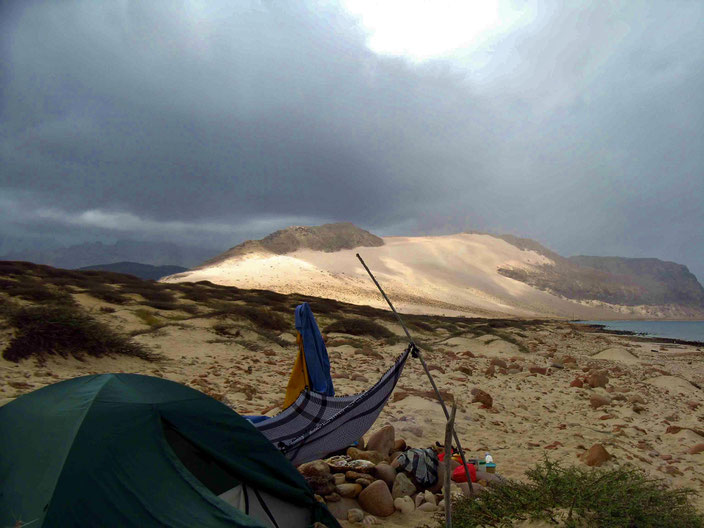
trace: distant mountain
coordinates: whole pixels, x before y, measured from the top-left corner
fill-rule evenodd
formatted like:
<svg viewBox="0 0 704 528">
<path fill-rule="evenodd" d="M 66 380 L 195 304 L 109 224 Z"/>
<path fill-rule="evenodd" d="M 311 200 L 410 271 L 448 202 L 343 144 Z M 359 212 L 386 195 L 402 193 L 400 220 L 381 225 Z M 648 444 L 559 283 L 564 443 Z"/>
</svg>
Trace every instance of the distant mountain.
<svg viewBox="0 0 704 528">
<path fill-rule="evenodd" d="M 498 269 L 499 273 L 537 288 L 579 301 L 597 301 L 616 305 L 631 306 L 645 305 L 654 306 L 676 305 L 704 309 L 704 288 L 686 266 L 653 258 L 638 258 L 583 256 L 563 257 L 532 240 L 508 235 L 496 236 L 525 251 L 534 251 L 548 258 L 552 262 L 530 268 L 507 266 Z"/>
<path fill-rule="evenodd" d="M 700 319 L 704 317 L 704 289 L 685 266 L 652 259 L 581 257 L 565 258 L 533 240 L 507 235 L 496 236 L 483 233 L 466 233 L 444 236 L 409 237 L 378 237 L 351 224 L 329 224 L 316 227 L 292 227 L 278 231 L 258 241 L 247 241 L 191 270 L 163 278 L 165 282 L 198 281 L 205 280 L 225 285 L 322 296 L 348 302 L 383 307 L 384 302 L 355 257 L 356 251 L 362 255 L 399 308 L 409 312 L 458 314 L 485 316 L 556 316 L 587 319 L 664 318 Z"/>
<path fill-rule="evenodd" d="M 203 266 L 209 266 L 242 255 L 256 253 L 288 254 L 300 249 L 308 249 L 325 252 L 335 252 L 344 249 L 352 249 L 356 247 L 378 247 L 384 244 L 383 239 L 350 223 L 345 222 L 326 224 L 319 226 L 293 226 L 275 232 L 260 240 L 248 240 L 203 263 Z"/>
<path fill-rule="evenodd" d="M 132 275 L 147 280 L 157 280 L 168 275 L 184 272 L 188 270 L 188 268 L 170 265 L 156 266 L 134 262 L 125 261 L 113 263 L 89 266 L 78 268 L 81 270 L 91 270 L 108 271 Z"/>
<path fill-rule="evenodd" d="M 16 260 L 27 261 L 68 269 L 75 269 L 93 265 L 97 263 L 122 262 L 137 262 L 159 266 L 164 265 L 172 265 L 190 268 L 202 262 L 213 255 L 214 251 L 210 249 L 190 246 L 183 246 L 167 242 L 150 242 L 122 240 L 112 244 L 105 244 L 101 242 L 91 242 L 49 250 L 23 251 L 0 256 L 0 260 Z"/>
</svg>

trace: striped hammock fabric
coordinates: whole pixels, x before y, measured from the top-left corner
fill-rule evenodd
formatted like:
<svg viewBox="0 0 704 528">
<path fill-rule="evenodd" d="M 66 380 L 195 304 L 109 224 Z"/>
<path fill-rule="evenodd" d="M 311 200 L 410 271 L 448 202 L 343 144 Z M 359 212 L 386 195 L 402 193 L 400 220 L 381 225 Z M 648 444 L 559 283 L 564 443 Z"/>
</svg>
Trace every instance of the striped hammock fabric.
<svg viewBox="0 0 704 528">
<path fill-rule="evenodd" d="M 329 454 L 347 447 L 364 435 L 376 420 L 395 387 L 411 350 L 410 346 L 377 383 L 365 392 L 356 395 L 336 397 L 328 396 L 307 390 L 302 391 L 294 403 L 272 418 L 253 425 L 276 446 L 295 465 L 322 458 Z"/>
</svg>

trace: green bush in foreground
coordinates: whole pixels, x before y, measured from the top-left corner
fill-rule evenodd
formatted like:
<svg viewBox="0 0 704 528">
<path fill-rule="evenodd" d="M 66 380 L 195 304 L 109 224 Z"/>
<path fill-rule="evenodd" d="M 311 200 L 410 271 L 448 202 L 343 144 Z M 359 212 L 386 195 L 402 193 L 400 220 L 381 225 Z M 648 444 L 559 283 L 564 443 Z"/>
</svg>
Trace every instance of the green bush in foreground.
<svg viewBox="0 0 704 528">
<path fill-rule="evenodd" d="M 73 356 L 80 359 L 85 355 L 97 357 L 116 354 L 134 356 L 153 361 L 156 357 L 142 346 L 115 332 L 106 325 L 101 323 L 79 308 L 61 305 L 46 305 L 48 306 L 5 307 L 4 314 L 9 324 L 16 329 L 15 335 L 3 352 L 3 358 L 16 362 L 22 359 L 34 356 L 41 361 L 48 355 Z"/>
<path fill-rule="evenodd" d="M 475 499 L 461 497 L 453 501 L 452 524 L 454 528 L 465 528 L 486 526 L 507 527 L 520 520 L 544 521 L 563 527 L 650 528 L 687 528 L 704 526 L 704 519 L 689 501 L 695 490 L 669 488 L 662 480 L 649 478 L 642 470 L 629 466 L 612 469 L 594 469 L 575 466 L 564 468 L 556 462 L 547 459 L 528 472 L 529 482 L 509 481 L 487 488 Z"/>
</svg>

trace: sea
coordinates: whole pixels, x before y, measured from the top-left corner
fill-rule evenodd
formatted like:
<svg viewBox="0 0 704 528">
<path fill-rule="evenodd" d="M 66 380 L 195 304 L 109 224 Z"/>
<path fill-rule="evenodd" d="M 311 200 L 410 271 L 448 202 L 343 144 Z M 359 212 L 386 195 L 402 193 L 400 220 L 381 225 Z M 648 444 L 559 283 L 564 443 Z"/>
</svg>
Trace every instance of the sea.
<svg viewBox="0 0 704 528">
<path fill-rule="evenodd" d="M 657 337 L 670 338 L 691 341 L 704 342 L 704 321 L 652 321 L 616 320 L 614 321 L 579 321 L 579 323 L 604 325 L 607 330 L 628 331 L 650 337 Z"/>
</svg>

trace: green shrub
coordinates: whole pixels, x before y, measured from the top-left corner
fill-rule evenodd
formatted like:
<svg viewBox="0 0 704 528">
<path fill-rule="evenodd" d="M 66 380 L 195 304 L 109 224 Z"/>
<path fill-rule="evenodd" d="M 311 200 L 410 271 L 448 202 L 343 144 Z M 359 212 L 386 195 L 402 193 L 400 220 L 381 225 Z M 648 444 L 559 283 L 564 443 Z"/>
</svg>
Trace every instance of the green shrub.
<svg viewBox="0 0 704 528">
<path fill-rule="evenodd" d="M 110 286 L 99 284 L 91 284 L 86 291 L 88 294 L 96 298 L 112 304 L 116 304 L 121 305 L 129 303 L 130 299 Z"/>
<path fill-rule="evenodd" d="M 380 339 L 385 338 L 390 338 L 396 336 L 389 329 L 382 325 L 371 320 L 359 318 L 346 317 L 338 320 L 332 323 L 325 328 L 326 333 L 334 332 L 360 336 L 364 335 Z"/>
<path fill-rule="evenodd" d="M 85 355 L 98 357 L 115 354 L 127 355 L 152 360 L 156 357 L 140 345 L 133 342 L 128 338 L 116 333 L 112 329 L 96 320 L 84 311 L 74 306 L 48 305 L 47 306 L 13 307 L 6 312 L 8 323 L 16 329 L 15 335 L 2 354 L 5 359 L 16 362 L 22 359 L 34 356 L 41 360 L 50 355 L 59 355 L 63 357 L 73 356 L 80 359 Z"/>
<path fill-rule="evenodd" d="M 462 497 L 453 500 L 452 511 L 453 526 L 457 528 L 471 528 L 483 526 L 512 526 L 515 521 L 543 521 L 570 528 L 593 526 L 609 528 L 694 528 L 704 526 L 704 518 L 696 510 L 690 501 L 695 492 L 690 489 L 676 489 L 667 487 L 662 480 L 649 478 L 643 471 L 629 465 L 612 469 L 593 469 L 582 466 L 561 467 L 558 463 L 547 459 L 527 472 L 529 482 L 506 481 L 489 487 L 475 498 Z"/>
<path fill-rule="evenodd" d="M 162 326 L 162 321 L 156 317 L 154 313 L 148 310 L 144 309 L 139 309 L 134 312 L 136 316 L 140 319 L 146 324 L 151 327 Z"/>
<path fill-rule="evenodd" d="M 50 288 L 44 285 L 37 279 L 30 277 L 23 277 L 15 280 L 0 278 L 0 291 L 4 292 L 13 297 L 17 297 L 24 300 L 39 303 L 74 304 L 72 296 L 64 290 L 55 288 Z"/>
</svg>

